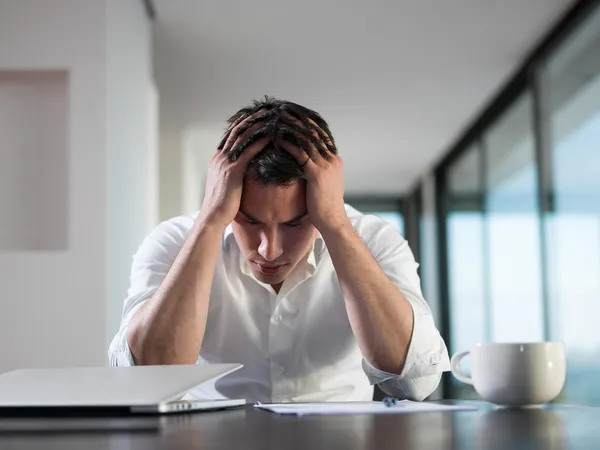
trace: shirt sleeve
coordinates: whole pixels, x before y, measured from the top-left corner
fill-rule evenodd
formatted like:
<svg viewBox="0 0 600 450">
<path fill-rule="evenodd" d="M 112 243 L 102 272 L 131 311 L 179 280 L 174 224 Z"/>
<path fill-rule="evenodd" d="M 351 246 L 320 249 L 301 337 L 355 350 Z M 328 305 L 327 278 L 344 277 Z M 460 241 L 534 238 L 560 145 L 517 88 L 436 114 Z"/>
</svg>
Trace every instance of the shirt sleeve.
<svg viewBox="0 0 600 450">
<path fill-rule="evenodd" d="M 178 218 L 167 222 L 163 222 L 146 237 L 133 257 L 130 279 L 130 286 L 124 304 L 120 329 L 113 339 L 109 347 L 108 353 L 109 365 L 114 366 L 132 366 L 134 363 L 127 339 L 127 328 L 132 318 L 141 306 L 154 295 L 165 278 L 186 238 L 188 231 L 184 225 L 183 218 Z"/>
<path fill-rule="evenodd" d="M 387 394 L 403 399 L 422 400 L 431 394 L 437 388 L 443 372 L 450 370 L 449 355 L 444 341 L 435 325 L 431 311 L 422 294 L 419 277 L 417 271 L 418 265 L 407 242 L 390 223 L 378 227 L 365 241 L 378 264 L 411 305 L 413 310 L 414 318 L 412 334 L 405 363 L 400 374 L 389 373 L 377 369 L 367 360 L 363 359 L 363 369 L 371 384 L 376 384 Z"/>
</svg>

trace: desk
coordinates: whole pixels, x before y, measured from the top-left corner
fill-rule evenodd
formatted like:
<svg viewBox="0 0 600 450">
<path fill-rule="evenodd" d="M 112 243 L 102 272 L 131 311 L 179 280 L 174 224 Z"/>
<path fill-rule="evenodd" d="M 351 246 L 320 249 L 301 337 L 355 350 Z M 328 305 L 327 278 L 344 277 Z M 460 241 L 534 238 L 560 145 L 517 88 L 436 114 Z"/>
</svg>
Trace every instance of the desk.
<svg viewBox="0 0 600 450">
<path fill-rule="evenodd" d="M 518 410 L 506 410 L 496 409 L 484 403 L 475 403 L 480 409 L 476 411 L 365 416 L 318 416 L 302 417 L 280 416 L 264 411 L 256 411 L 250 406 L 228 411 L 157 417 L 22 419 L 0 418 L 0 449 L 5 450 L 53 449 L 120 450 L 140 450 L 163 449 L 182 450 L 207 448 L 232 450 L 251 449 L 291 450 L 296 449 L 377 449 L 452 449 L 563 450 L 600 448 L 600 408 L 549 406 L 542 409 Z"/>
</svg>

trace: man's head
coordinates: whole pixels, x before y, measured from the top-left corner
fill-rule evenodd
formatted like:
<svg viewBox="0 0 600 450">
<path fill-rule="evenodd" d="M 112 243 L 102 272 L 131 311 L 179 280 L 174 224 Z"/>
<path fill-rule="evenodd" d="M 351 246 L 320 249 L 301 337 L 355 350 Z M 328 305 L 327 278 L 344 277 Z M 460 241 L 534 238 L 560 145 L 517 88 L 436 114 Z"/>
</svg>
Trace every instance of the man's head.
<svg viewBox="0 0 600 450">
<path fill-rule="evenodd" d="M 230 150 L 228 157 L 233 161 L 251 144 L 265 137 L 269 139 L 264 148 L 248 165 L 243 190 L 240 209 L 232 225 L 235 238 L 255 277 L 262 282 L 273 285 L 277 289 L 292 270 L 310 251 L 317 233 L 307 216 L 306 197 L 306 184 L 303 167 L 280 145 L 285 141 L 304 151 L 308 154 L 315 149 L 321 153 L 336 153 L 335 144 L 328 126 L 318 113 L 296 104 L 266 97 L 261 101 L 255 101 L 252 105 L 242 109 L 229 119 L 230 125 L 259 112 L 260 116 L 248 121 L 241 133 L 253 127 L 255 132 L 242 144 Z M 315 138 L 311 120 L 328 135 L 321 139 Z"/>
</svg>

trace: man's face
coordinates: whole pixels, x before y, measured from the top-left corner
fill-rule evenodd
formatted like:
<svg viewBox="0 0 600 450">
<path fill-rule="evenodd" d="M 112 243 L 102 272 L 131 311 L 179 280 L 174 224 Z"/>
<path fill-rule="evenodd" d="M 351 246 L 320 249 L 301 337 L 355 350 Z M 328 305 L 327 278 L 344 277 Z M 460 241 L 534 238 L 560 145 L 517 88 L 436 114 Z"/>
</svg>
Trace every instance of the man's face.
<svg viewBox="0 0 600 450">
<path fill-rule="evenodd" d="M 307 254 L 311 248 L 317 233 L 316 228 L 311 224 L 307 215 L 306 202 L 306 181 L 299 180 L 290 186 L 284 187 L 272 185 L 262 185 L 246 179 L 244 183 L 240 209 L 232 225 L 235 238 L 248 263 L 255 278 L 264 283 L 276 286 L 281 284 L 293 269 Z"/>
</svg>

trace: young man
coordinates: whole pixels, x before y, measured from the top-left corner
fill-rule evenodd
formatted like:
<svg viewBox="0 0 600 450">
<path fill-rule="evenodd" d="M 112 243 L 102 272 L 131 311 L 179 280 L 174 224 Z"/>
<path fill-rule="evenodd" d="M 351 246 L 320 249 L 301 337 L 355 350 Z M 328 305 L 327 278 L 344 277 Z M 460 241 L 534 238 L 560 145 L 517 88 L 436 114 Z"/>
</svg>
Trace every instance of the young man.
<svg viewBox="0 0 600 450">
<path fill-rule="evenodd" d="M 262 402 L 366 400 L 372 399 L 374 383 L 386 393 L 401 398 L 422 400 L 436 389 L 443 371 L 450 370 L 447 349 L 432 320 L 430 309 L 422 296 L 415 261 L 407 242 L 387 223 L 375 217 L 361 214 L 344 203 L 342 163 L 327 123 L 315 112 L 294 103 L 268 98 L 236 113 L 209 165 L 204 201 L 199 213 L 163 222 L 145 239 L 134 258 L 129 295 L 126 299 L 121 328 L 108 349 L 111 365 L 243 363 L 244 368 L 220 380 L 214 387 L 196 391 L 192 396 L 219 398 L 240 398 Z"/>
</svg>

